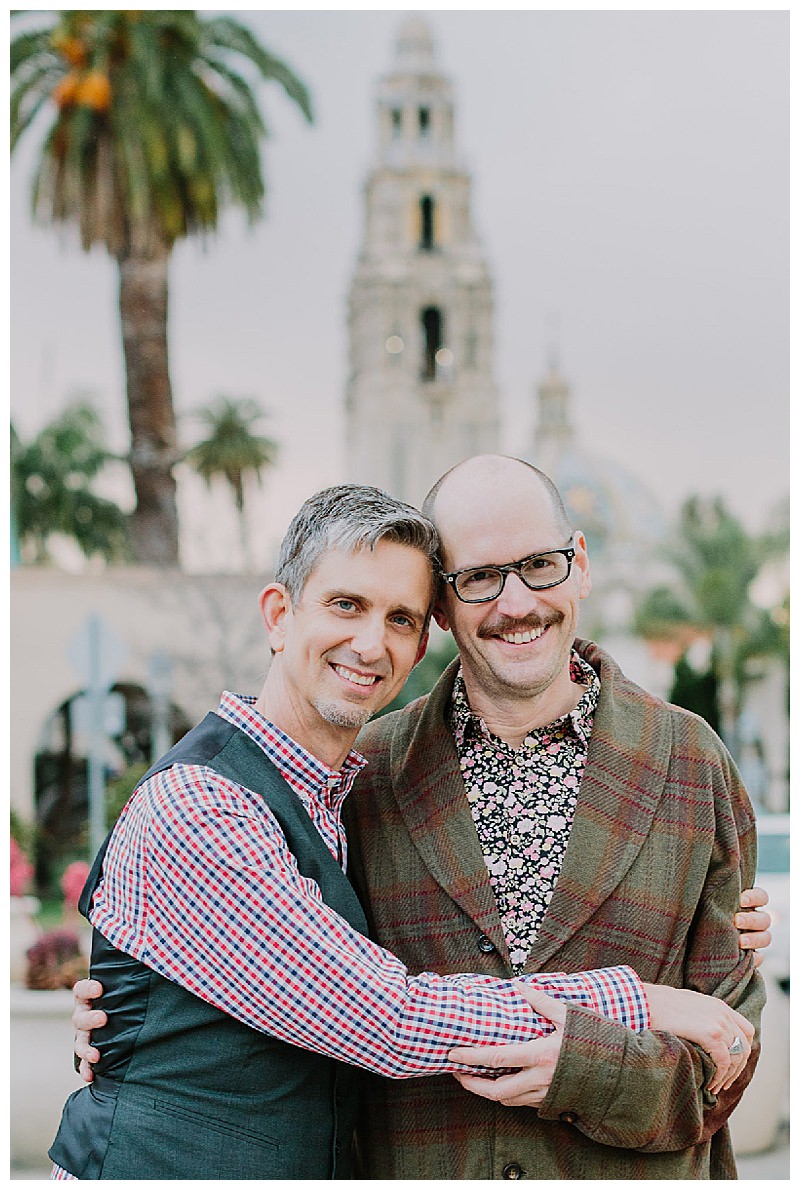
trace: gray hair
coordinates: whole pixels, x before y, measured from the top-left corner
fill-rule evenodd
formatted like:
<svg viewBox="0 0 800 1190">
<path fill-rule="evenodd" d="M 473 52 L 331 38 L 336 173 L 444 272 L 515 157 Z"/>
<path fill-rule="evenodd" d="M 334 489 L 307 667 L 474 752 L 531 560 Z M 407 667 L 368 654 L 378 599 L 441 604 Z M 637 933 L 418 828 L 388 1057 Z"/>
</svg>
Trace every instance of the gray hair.
<svg viewBox="0 0 800 1190">
<path fill-rule="evenodd" d="M 398 500 L 376 487 L 350 484 L 343 484 L 323 489 L 306 500 L 292 521 L 281 544 L 274 579 L 286 587 L 293 602 L 299 600 L 306 582 L 323 555 L 332 550 L 351 552 L 366 548 L 372 549 L 383 540 L 417 549 L 428 559 L 434 582 L 438 572 L 438 536 L 432 523 L 415 508 Z"/>
</svg>

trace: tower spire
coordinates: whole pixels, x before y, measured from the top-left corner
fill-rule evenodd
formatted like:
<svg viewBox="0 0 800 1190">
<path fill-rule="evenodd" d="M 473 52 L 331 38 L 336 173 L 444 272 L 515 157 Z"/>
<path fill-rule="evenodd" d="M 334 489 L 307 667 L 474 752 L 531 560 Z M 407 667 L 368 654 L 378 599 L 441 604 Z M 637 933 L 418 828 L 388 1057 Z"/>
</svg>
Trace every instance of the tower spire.
<svg viewBox="0 0 800 1190">
<path fill-rule="evenodd" d="M 426 22 L 413 15 L 404 20 L 396 39 L 392 69 L 379 80 L 377 92 L 378 150 L 364 189 L 365 215 L 362 245 L 351 286 L 349 304 L 350 372 L 346 396 L 347 458 L 353 480 L 376 484 L 415 504 L 443 472 L 468 455 L 498 449 L 499 397 L 493 374 L 493 308 L 491 279 L 471 219 L 471 177 L 456 159 L 453 87 L 436 63 L 433 38 Z"/>
</svg>

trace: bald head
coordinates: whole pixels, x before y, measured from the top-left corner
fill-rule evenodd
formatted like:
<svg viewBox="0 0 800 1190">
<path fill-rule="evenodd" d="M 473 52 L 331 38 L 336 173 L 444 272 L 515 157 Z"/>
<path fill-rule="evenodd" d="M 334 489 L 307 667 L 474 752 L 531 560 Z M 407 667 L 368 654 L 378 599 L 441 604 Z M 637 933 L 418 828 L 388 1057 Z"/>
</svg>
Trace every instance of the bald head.
<svg viewBox="0 0 800 1190">
<path fill-rule="evenodd" d="M 470 458 L 452 468 L 434 486 L 423 502 L 423 513 L 435 524 L 441 539 L 444 565 L 447 569 L 504 560 L 491 550 L 495 540 L 498 548 L 512 526 L 527 524 L 544 543 L 531 548 L 554 548 L 567 542 L 572 532 L 560 493 L 548 476 L 530 464 L 508 456 L 488 454 Z M 472 551 L 472 540 L 477 551 L 483 551 L 483 555 L 464 562 L 464 550 Z"/>
</svg>

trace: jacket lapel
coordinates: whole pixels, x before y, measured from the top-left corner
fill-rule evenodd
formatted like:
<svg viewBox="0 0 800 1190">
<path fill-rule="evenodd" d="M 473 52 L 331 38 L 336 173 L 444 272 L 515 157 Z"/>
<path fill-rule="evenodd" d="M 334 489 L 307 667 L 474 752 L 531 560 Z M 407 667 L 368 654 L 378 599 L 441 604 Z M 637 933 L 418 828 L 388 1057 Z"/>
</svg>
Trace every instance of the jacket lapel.
<svg viewBox="0 0 800 1190">
<path fill-rule="evenodd" d="M 508 953 L 494 895 L 468 803 L 453 737 L 444 720 L 458 666 L 457 659 L 448 668 L 432 690 L 410 739 L 405 733 L 395 733 L 392 742 L 391 770 L 395 797 L 414 845 L 433 878 L 475 923 L 479 931 L 488 937 L 507 962 Z"/>
<path fill-rule="evenodd" d="M 671 733 L 666 717 L 655 714 L 656 700 L 627 680 L 610 657 L 592 643 L 575 641 L 579 653 L 600 675 L 601 689 L 572 829 L 561 873 L 526 966 L 526 971 L 539 971 L 584 924 L 621 882 L 643 845 L 664 789 L 671 748 Z"/>
</svg>

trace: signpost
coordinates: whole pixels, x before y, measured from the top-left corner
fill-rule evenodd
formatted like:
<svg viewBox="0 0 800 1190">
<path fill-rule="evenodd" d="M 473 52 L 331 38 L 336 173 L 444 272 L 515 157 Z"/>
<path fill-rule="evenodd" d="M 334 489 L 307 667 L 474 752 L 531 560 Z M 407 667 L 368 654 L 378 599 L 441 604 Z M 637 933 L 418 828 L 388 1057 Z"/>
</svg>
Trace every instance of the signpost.
<svg viewBox="0 0 800 1190">
<path fill-rule="evenodd" d="M 172 663 L 167 653 L 159 649 L 151 655 L 148 668 L 148 693 L 150 698 L 152 718 L 151 739 L 151 753 L 154 761 L 164 755 L 172 745 L 169 717 L 172 676 Z"/>
<path fill-rule="evenodd" d="M 115 681 L 127 655 L 127 648 L 122 640 L 98 613 L 93 612 L 69 642 L 67 656 L 86 688 L 88 751 L 89 843 L 91 857 L 98 851 L 106 834 L 104 757 L 107 734 L 105 723 L 109 688 Z"/>
</svg>

